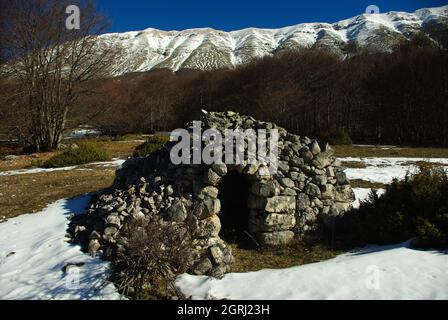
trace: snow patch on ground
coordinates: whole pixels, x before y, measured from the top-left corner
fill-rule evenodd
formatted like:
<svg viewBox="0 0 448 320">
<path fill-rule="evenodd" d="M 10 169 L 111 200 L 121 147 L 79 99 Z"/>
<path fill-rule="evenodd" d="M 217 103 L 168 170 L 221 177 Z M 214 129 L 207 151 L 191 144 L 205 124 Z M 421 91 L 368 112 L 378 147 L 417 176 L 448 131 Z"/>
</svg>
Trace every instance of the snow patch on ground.
<svg viewBox="0 0 448 320">
<path fill-rule="evenodd" d="M 97 136 L 101 135 L 101 131 L 98 130 L 90 127 L 86 127 L 84 128 L 79 128 L 71 131 L 64 136 L 65 139 L 72 140 L 79 140 L 85 138 Z"/>
<path fill-rule="evenodd" d="M 35 300 L 48 299 L 121 299 L 114 286 L 107 281 L 108 269 L 109 264 L 97 258 L 83 253 L 79 247 L 69 243 L 66 232 L 69 215 L 83 213 L 90 200 L 90 195 L 67 200 L 65 199 L 55 202 L 39 213 L 21 216 L 0 224 L 0 299 L 31 299 Z M 68 264 L 83 264 L 83 266 L 70 268 L 64 273 L 63 268 Z"/>
<path fill-rule="evenodd" d="M 11 176 L 27 174 L 32 174 L 45 173 L 59 171 L 68 171 L 78 169 L 76 170 L 86 171 L 90 171 L 94 169 L 89 168 L 77 169 L 78 166 L 69 166 L 71 167 L 53 168 L 46 169 L 44 168 L 38 168 L 24 169 L 0 172 L 0 176 Z M 119 167 L 127 160 L 119 159 L 113 159 L 112 161 L 101 162 L 91 163 L 86 166 L 103 167 Z"/>
<path fill-rule="evenodd" d="M 119 159 L 116 158 L 111 161 L 102 162 L 98 162 L 90 164 L 90 165 L 100 167 L 119 167 L 123 165 L 123 163 L 127 160 Z"/>
<path fill-rule="evenodd" d="M 424 162 L 432 163 L 436 163 L 448 166 L 448 158 L 426 158 L 404 157 L 367 157 L 363 158 L 357 157 L 348 157 L 344 158 L 339 158 L 340 161 L 353 162 L 362 162 L 368 166 L 383 166 L 400 165 L 405 166 L 411 163 Z"/>
<path fill-rule="evenodd" d="M 340 161 L 347 162 L 361 162 L 365 164 L 367 168 L 350 168 L 344 169 L 348 179 L 353 180 L 362 180 L 377 183 L 390 184 L 396 178 L 400 180 L 404 179 L 408 173 L 415 173 L 418 169 L 415 163 L 420 162 L 437 163 L 448 167 L 448 158 L 369 158 L 359 158 L 349 157 L 347 158 L 339 158 Z"/>
<path fill-rule="evenodd" d="M 203 276 L 182 275 L 177 279 L 176 284 L 186 295 L 196 299 L 266 300 L 321 299 L 331 300 L 338 299 L 350 300 L 371 299 L 375 300 L 398 299 L 448 299 L 448 252 L 428 251 L 413 250 L 408 248 L 408 243 L 392 246 L 370 246 L 358 251 L 341 255 L 331 260 L 284 269 L 272 270 L 267 269 L 255 272 L 228 274 L 221 280 Z"/>
<path fill-rule="evenodd" d="M 393 166 L 389 167 L 370 167 L 359 169 L 349 168 L 345 170 L 346 175 L 349 180 L 359 180 L 368 181 L 374 183 L 390 184 L 395 179 L 401 180 L 405 178 L 407 173 L 411 173 L 416 171 L 416 168 L 403 167 L 399 166 Z"/>
<path fill-rule="evenodd" d="M 50 169 L 40 168 L 24 169 L 0 172 L 0 176 L 11 176 L 29 174 L 34 174 L 51 172 L 60 171 L 66 171 L 73 170 L 77 167 L 75 166 L 70 166 L 72 167 L 52 168 Z"/>
</svg>

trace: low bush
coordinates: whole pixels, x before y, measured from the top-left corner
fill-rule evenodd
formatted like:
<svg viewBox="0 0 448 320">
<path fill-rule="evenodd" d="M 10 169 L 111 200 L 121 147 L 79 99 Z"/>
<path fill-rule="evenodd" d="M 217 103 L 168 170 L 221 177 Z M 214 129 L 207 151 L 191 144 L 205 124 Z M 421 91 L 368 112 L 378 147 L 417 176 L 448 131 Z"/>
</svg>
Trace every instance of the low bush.
<svg viewBox="0 0 448 320">
<path fill-rule="evenodd" d="M 323 137 L 323 140 L 328 142 L 329 144 L 334 145 L 351 145 L 354 143 L 353 142 L 351 138 L 347 132 L 343 130 L 332 130 Z"/>
<path fill-rule="evenodd" d="M 156 135 L 148 138 L 147 141 L 136 147 L 135 151 L 134 152 L 134 157 L 145 157 L 150 154 L 162 148 L 164 144 L 168 142 L 171 138 L 168 136 Z"/>
<path fill-rule="evenodd" d="M 441 248 L 448 247 L 448 175 L 442 167 L 420 167 L 417 173 L 408 175 L 403 181 L 395 181 L 387 187 L 385 194 L 380 196 L 373 192 L 367 201 L 361 204 L 359 211 L 353 214 L 351 223 L 352 231 L 362 243 L 388 244 L 402 242 L 414 238 L 413 245 L 422 248 Z"/>
<path fill-rule="evenodd" d="M 32 159 L 31 162 L 31 166 L 36 168 L 43 167 L 45 162 L 44 160 L 40 159 Z"/>
<path fill-rule="evenodd" d="M 148 223 L 144 221 L 134 221 L 120 231 L 120 237 L 116 242 L 125 244 L 122 250 L 117 253 L 116 257 L 112 263 L 113 275 L 111 280 L 116 284 L 120 292 L 133 299 L 156 300 L 162 300 L 175 298 L 184 298 L 179 290 L 175 287 L 174 282 L 177 275 L 184 273 L 190 268 L 193 260 L 193 247 L 191 237 L 186 226 L 179 224 L 173 225 L 165 224 L 155 221 Z"/>
<path fill-rule="evenodd" d="M 94 143 L 88 142 L 84 142 L 79 144 L 77 148 L 71 148 L 66 150 L 60 154 L 54 156 L 46 161 L 42 163 L 38 163 L 41 167 L 48 168 L 55 168 L 87 164 L 87 163 L 96 162 L 106 161 L 110 159 L 110 156 L 106 150 Z"/>
</svg>

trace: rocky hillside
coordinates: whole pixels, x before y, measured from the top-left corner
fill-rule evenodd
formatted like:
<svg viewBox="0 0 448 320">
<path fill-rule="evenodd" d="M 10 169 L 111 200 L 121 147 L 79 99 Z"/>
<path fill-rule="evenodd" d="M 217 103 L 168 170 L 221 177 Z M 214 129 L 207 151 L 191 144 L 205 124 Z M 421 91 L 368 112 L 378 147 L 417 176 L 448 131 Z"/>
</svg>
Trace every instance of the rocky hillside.
<svg viewBox="0 0 448 320">
<path fill-rule="evenodd" d="M 108 44 L 125 50 L 123 57 L 116 65 L 117 74 L 148 71 L 155 68 L 168 68 L 176 71 L 180 69 L 196 69 L 207 70 L 235 66 L 249 61 L 254 58 L 277 53 L 283 50 L 305 47 L 322 47 L 343 54 L 348 44 L 355 44 L 359 47 L 385 51 L 389 50 L 401 40 L 408 39 L 413 35 L 423 32 L 432 38 L 440 40 L 448 31 L 448 5 L 442 7 L 418 10 L 414 13 L 398 12 L 392 12 L 381 14 L 364 14 L 332 24 L 326 23 L 308 23 L 277 29 L 262 29 L 252 28 L 231 32 L 227 32 L 211 29 L 192 29 L 181 31 L 163 31 L 150 28 L 143 31 L 107 34 L 101 36 L 101 40 Z"/>
</svg>

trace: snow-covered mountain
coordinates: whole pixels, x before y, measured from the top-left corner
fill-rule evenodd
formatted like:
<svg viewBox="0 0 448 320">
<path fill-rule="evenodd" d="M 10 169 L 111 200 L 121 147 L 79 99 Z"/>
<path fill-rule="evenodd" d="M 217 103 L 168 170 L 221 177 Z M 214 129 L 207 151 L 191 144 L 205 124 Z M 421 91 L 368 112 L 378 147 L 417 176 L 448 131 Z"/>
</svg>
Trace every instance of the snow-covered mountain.
<svg viewBox="0 0 448 320">
<path fill-rule="evenodd" d="M 342 53 L 347 44 L 355 43 L 362 48 L 368 48 L 384 51 L 389 50 L 401 40 L 408 39 L 416 33 L 423 32 L 431 37 L 436 37 L 442 33 L 448 33 L 448 5 L 436 8 L 420 9 L 413 13 L 399 12 L 392 12 L 381 14 L 364 14 L 332 24 L 326 23 L 306 23 L 278 29 L 262 29 L 252 28 L 236 31 L 226 32 L 208 28 L 202 29 L 190 29 L 182 31 L 164 31 L 150 28 L 139 32 L 113 33 L 100 36 L 101 40 L 108 44 L 123 50 L 124 54 L 115 66 L 118 74 L 147 71 L 156 68 L 168 68 L 176 71 L 180 69 L 196 69 L 207 70 L 235 66 L 249 61 L 254 58 L 277 53 L 283 50 L 304 47 L 323 47 L 333 51 Z"/>
</svg>

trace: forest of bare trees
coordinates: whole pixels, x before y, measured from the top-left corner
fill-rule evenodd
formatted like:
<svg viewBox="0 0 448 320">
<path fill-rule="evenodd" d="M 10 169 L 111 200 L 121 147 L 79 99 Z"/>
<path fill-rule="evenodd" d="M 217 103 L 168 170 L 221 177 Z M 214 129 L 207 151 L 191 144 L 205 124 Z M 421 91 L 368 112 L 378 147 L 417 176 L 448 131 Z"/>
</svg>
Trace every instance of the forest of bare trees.
<svg viewBox="0 0 448 320">
<path fill-rule="evenodd" d="M 108 25 L 105 17 L 98 12 L 92 1 L 43 0 L 17 0 L 13 1 L 1 0 L 2 19 L 0 21 L 1 37 L 0 55 L 2 60 L 0 85 L 3 86 L 1 102 L 3 106 L 1 115 L 7 126 L 7 130 L 14 135 L 31 150 L 45 151 L 57 148 L 62 140 L 69 110 L 87 91 L 88 86 L 81 86 L 85 82 L 108 75 L 110 63 L 116 56 L 115 50 L 106 47 L 98 48 L 96 35 L 104 33 Z M 68 17 L 66 9 L 74 3 L 82 14 L 82 25 L 78 28 L 68 28 L 66 24 Z M 100 49 L 103 54 L 98 54 Z"/>
<path fill-rule="evenodd" d="M 265 120 L 273 121 L 296 133 L 322 138 L 338 131 L 346 131 L 356 143 L 393 144 L 420 146 L 448 146 L 448 56 L 447 51 L 420 38 L 399 45 L 392 53 L 379 53 L 365 52 L 347 59 L 319 50 L 302 50 L 260 59 L 232 70 L 221 70 L 204 72 L 188 70 L 173 73 L 168 70 L 158 70 L 146 73 L 132 74 L 102 82 L 101 94 L 85 97 L 71 115 L 72 125 L 87 123 L 98 126 L 108 133 L 167 131 L 182 126 L 188 121 L 199 117 L 201 108 L 211 111 L 233 110 Z M 97 112 L 106 106 L 108 112 Z"/>
</svg>

